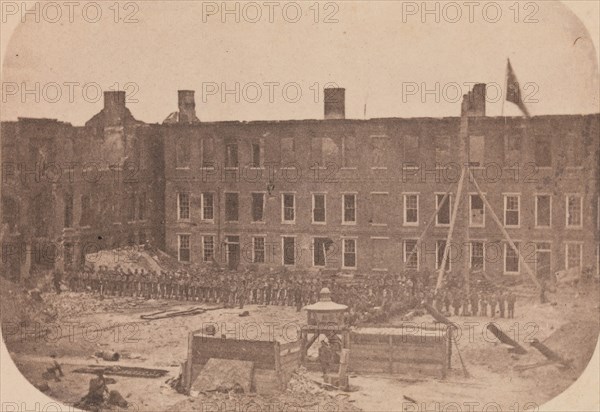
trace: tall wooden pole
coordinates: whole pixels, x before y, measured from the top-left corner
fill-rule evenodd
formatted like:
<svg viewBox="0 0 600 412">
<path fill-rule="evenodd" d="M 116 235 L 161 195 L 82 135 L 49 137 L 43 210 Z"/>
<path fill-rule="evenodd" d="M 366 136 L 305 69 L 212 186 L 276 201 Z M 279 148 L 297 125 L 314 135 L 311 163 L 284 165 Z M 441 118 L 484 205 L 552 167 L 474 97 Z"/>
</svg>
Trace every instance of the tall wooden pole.
<svg viewBox="0 0 600 412">
<path fill-rule="evenodd" d="M 450 226 L 445 245 L 443 259 L 439 271 L 435 292 L 436 294 L 441 287 L 450 249 L 450 244 L 457 218 L 459 208 L 461 201 L 465 175 L 465 168 L 469 166 L 463 166 L 458 184 L 457 191 L 456 200 L 453 209 L 451 219 Z"/>
</svg>

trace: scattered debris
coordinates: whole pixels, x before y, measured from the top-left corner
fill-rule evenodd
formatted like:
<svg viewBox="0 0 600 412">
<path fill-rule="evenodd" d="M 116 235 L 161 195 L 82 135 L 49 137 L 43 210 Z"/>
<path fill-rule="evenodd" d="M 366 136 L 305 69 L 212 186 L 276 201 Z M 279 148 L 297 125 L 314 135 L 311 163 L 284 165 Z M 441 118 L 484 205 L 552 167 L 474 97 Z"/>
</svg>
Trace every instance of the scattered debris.
<svg viewBox="0 0 600 412">
<path fill-rule="evenodd" d="M 517 342 L 512 339 L 498 328 L 494 323 L 487 324 L 487 329 L 503 343 L 508 345 L 512 347 L 512 352 L 519 354 L 526 354 L 527 350 L 524 348 Z"/>
<path fill-rule="evenodd" d="M 51 390 L 47 382 L 39 382 L 41 383 L 36 383 L 34 386 L 39 390 L 44 393 L 45 393 Z"/>
<path fill-rule="evenodd" d="M 104 404 L 105 398 L 109 393 L 102 369 L 99 369 L 95 371 L 98 377 L 90 379 L 88 392 L 79 402 L 75 403 L 75 407 L 86 410 L 97 411 L 101 410 Z"/>
<path fill-rule="evenodd" d="M 545 356 L 548 360 L 559 363 L 565 367 L 572 367 L 572 360 L 568 360 L 564 358 L 539 341 L 538 339 L 534 338 L 529 344 L 536 349 Z"/>
<path fill-rule="evenodd" d="M 100 358 L 106 361 L 110 361 L 114 362 L 119 361 L 121 355 L 117 352 L 113 352 L 101 351 L 95 353 L 95 357 Z"/>
<path fill-rule="evenodd" d="M 518 365 L 514 367 L 514 370 L 519 372 L 531 369 L 533 369 L 541 367 L 551 365 L 556 363 L 553 361 L 548 360 L 546 361 L 539 362 L 532 364 L 522 365 Z"/>
<path fill-rule="evenodd" d="M 167 379 L 165 382 L 168 385 L 177 392 L 181 394 L 185 394 L 187 393 L 183 380 L 183 374 L 181 370 L 180 371 L 177 377 Z"/>
<path fill-rule="evenodd" d="M 121 355 L 121 359 L 127 359 L 134 360 L 132 359 L 146 360 L 146 358 L 142 356 L 142 355 L 138 353 L 122 352 Z"/>
<path fill-rule="evenodd" d="M 64 377 L 64 372 L 63 374 L 62 368 L 55 358 L 55 355 L 50 355 L 53 360 L 51 366 L 47 368 L 45 372 L 42 373 L 42 377 L 47 380 L 53 379 L 55 381 L 59 382 L 61 381 L 60 377 Z"/>
<path fill-rule="evenodd" d="M 403 398 L 408 401 L 414 404 L 417 404 L 417 401 L 412 398 L 405 395 L 403 395 Z"/>
<path fill-rule="evenodd" d="M 42 297 L 41 292 L 38 288 L 34 288 L 34 289 L 28 291 L 28 293 L 32 300 L 40 303 L 44 301 Z"/>
<path fill-rule="evenodd" d="M 169 311 L 171 310 L 161 311 L 145 315 L 141 315 L 140 318 L 144 320 L 154 320 L 170 318 L 184 316 L 193 316 L 202 314 L 209 311 L 219 310 L 223 308 L 219 306 L 214 308 L 206 308 L 196 307 L 189 309 L 178 311 Z"/>
<path fill-rule="evenodd" d="M 136 367 L 114 366 L 105 367 L 92 365 L 88 365 L 88 367 L 76 369 L 74 372 L 79 373 L 83 373 L 94 374 L 101 370 L 107 375 L 142 378 L 157 378 L 165 376 L 168 372 L 167 370 Z"/>
<path fill-rule="evenodd" d="M 116 406 L 120 408 L 126 408 L 128 407 L 128 403 L 123 397 L 117 390 L 110 390 L 107 402 L 109 405 Z"/>
<path fill-rule="evenodd" d="M 191 386 L 191 391 L 200 393 L 217 391 L 223 393 L 233 392 L 236 393 L 249 393 L 251 389 L 254 366 L 253 362 L 239 360 L 210 358 L 204 366 Z"/>
</svg>

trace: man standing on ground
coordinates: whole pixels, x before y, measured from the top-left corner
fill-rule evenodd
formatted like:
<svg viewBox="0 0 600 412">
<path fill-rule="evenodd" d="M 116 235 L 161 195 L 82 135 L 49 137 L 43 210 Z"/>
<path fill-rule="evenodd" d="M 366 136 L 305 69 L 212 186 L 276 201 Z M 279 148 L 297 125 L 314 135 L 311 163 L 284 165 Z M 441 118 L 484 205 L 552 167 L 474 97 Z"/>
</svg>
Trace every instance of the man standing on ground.
<svg viewBox="0 0 600 412">
<path fill-rule="evenodd" d="M 323 376 L 326 376 L 328 372 L 331 361 L 331 351 L 327 342 L 324 340 L 322 340 L 318 352 L 318 356 L 321 369 Z"/>
<path fill-rule="evenodd" d="M 515 294 L 511 291 L 508 295 L 507 299 L 508 309 L 508 317 L 512 319 L 513 317 L 514 319 L 514 310 L 516 299 L 516 298 Z"/>
<path fill-rule="evenodd" d="M 498 294 L 497 299 L 500 313 L 500 317 L 503 318 L 505 317 L 505 297 L 502 291 L 501 290 Z"/>
</svg>

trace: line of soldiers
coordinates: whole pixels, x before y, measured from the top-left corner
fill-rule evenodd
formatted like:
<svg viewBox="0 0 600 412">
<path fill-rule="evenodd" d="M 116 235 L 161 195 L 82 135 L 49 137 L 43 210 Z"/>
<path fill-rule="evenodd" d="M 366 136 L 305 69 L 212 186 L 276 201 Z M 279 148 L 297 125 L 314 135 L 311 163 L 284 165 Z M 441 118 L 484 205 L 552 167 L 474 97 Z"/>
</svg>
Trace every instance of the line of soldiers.
<svg viewBox="0 0 600 412">
<path fill-rule="evenodd" d="M 493 291 L 476 290 L 467 295 L 463 290 L 455 288 L 441 289 L 434 298 L 434 306 L 438 311 L 442 313 L 466 316 L 492 317 L 493 318 L 498 315 L 502 318 L 514 318 L 514 312 L 516 301 L 516 297 L 513 292 L 500 289 Z"/>
<path fill-rule="evenodd" d="M 247 272 L 233 274 L 222 272 L 206 276 L 205 274 L 185 271 L 161 271 L 161 272 L 115 268 L 100 266 L 97 271 L 87 269 L 81 272 L 69 272 L 68 281 L 71 290 L 79 292 L 90 291 L 95 294 L 110 296 L 120 296 L 141 297 L 149 299 L 168 299 L 223 304 L 230 307 L 247 304 L 295 306 L 299 311 L 303 305 L 317 302 L 322 283 L 316 276 L 299 276 L 291 273 L 289 276 L 263 275 Z"/>
<path fill-rule="evenodd" d="M 97 270 L 86 269 L 80 272 L 67 273 L 67 280 L 72 291 L 90 291 L 95 294 L 110 296 L 126 296 L 159 299 L 168 299 L 220 304 L 230 307 L 247 304 L 293 306 L 299 311 L 303 306 L 317 301 L 322 287 L 329 286 L 334 301 L 348 306 L 347 321 L 351 325 L 360 322 L 382 322 L 395 315 L 401 315 L 420 306 L 424 300 L 442 313 L 466 316 L 495 316 L 498 312 L 501 317 L 513 317 L 516 298 L 513 292 L 476 290 L 467 298 L 460 285 L 449 283 L 435 295 L 432 277 L 428 272 L 392 274 L 348 280 L 334 277 L 325 278 L 319 273 L 273 273 L 263 274 L 250 271 L 231 273 L 221 271 L 211 273 L 181 270 L 160 272 L 106 267 L 101 265 Z"/>
</svg>

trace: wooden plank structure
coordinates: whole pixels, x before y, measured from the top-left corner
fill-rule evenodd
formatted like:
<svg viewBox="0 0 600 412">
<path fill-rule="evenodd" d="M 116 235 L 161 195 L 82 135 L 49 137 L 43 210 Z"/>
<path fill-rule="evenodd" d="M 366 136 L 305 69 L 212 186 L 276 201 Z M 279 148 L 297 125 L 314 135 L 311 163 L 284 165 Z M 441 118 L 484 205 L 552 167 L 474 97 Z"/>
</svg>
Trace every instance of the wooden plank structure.
<svg viewBox="0 0 600 412">
<path fill-rule="evenodd" d="M 275 394 L 286 389 L 287 385 L 293 373 L 300 365 L 302 341 L 298 340 L 294 342 L 282 343 L 275 341 L 246 340 L 222 338 L 206 335 L 199 331 L 189 333 L 188 344 L 188 357 L 185 364 L 184 383 L 188 391 L 204 366 L 210 358 L 248 361 L 254 363 L 254 369 L 251 388 L 253 392 L 264 394 Z"/>
<path fill-rule="evenodd" d="M 451 344 L 452 328 L 406 326 L 396 327 L 385 326 L 376 328 L 359 328 L 350 332 L 350 354 L 349 371 L 363 373 L 381 373 L 398 375 L 439 377 L 445 378 L 451 363 Z"/>
</svg>

